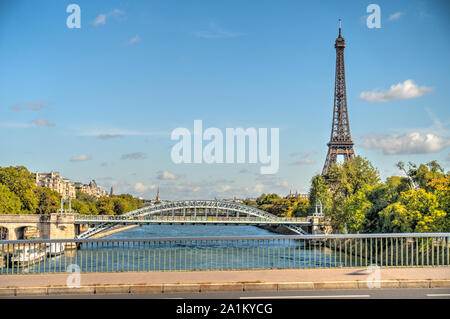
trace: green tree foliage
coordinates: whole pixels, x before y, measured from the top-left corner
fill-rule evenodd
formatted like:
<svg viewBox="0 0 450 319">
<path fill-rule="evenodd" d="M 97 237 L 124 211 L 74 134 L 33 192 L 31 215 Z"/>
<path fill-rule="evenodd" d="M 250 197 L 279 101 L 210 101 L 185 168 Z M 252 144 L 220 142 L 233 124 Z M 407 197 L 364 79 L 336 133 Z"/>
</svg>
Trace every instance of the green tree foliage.
<svg viewBox="0 0 450 319">
<path fill-rule="evenodd" d="M 382 232 L 383 226 L 383 221 L 380 219 L 379 212 L 384 209 L 389 205 L 398 201 L 401 193 L 410 189 L 409 180 L 405 177 L 393 176 L 386 179 L 386 182 L 371 186 L 366 187 L 364 192 L 367 199 L 371 204 L 366 211 L 364 224 L 362 226 L 362 232 L 369 233 L 375 233 Z"/>
<path fill-rule="evenodd" d="M 98 206 L 98 213 L 102 215 L 120 215 L 130 211 L 135 210 L 143 206 L 142 201 L 133 197 L 132 195 L 126 194 L 121 194 L 121 195 L 109 197 L 102 197 L 98 199 L 97 208 Z"/>
<path fill-rule="evenodd" d="M 309 204 L 308 211 L 311 216 L 315 211 L 315 207 L 316 203 L 320 200 L 322 204 L 322 212 L 326 215 L 330 215 L 333 202 L 332 199 L 332 195 L 328 185 L 322 175 L 318 174 L 313 177 L 311 181 L 311 187 L 309 193 L 309 200 L 310 206 Z"/>
<path fill-rule="evenodd" d="M 249 199 L 244 200 L 243 204 L 246 205 L 258 208 L 280 217 L 292 217 L 307 216 L 308 212 L 309 205 L 309 201 L 307 199 L 303 199 L 292 197 L 281 198 L 278 194 L 271 193 L 269 194 L 263 194 L 254 201 Z"/>
<path fill-rule="evenodd" d="M 367 185 L 373 185 L 379 183 L 379 175 L 377 171 L 367 159 L 357 156 L 357 157 L 350 159 L 341 164 L 340 163 L 334 164 L 324 176 L 324 178 L 329 188 L 333 195 L 334 200 L 343 199 L 356 193 L 361 190 Z"/>
<path fill-rule="evenodd" d="M 256 201 L 258 208 L 269 212 L 269 210 L 280 198 L 281 200 L 280 196 L 274 193 L 270 194 L 264 194 L 264 193 L 258 197 Z"/>
<path fill-rule="evenodd" d="M 102 197 L 100 198 L 99 198 L 97 206 L 98 207 L 98 211 L 100 215 L 115 215 L 114 209 L 115 207 L 113 198 L 107 197 Z"/>
<path fill-rule="evenodd" d="M 279 199 L 275 200 L 273 204 L 263 204 L 265 205 L 269 205 L 271 206 L 267 208 L 268 212 L 277 216 L 284 217 L 291 217 L 294 202 L 289 199 L 285 198 L 277 198 Z"/>
<path fill-rule="evenodd" d="M 9 188 L 4 185 L 0 184 L 0 214 L 17 214 L 21 213 L 21 209 L 22 205 L 20 200 L 19 197 L 14 194 Z"/>
<path fill-rule="evenodd" d="M 249 199 L 245 199 L 243 202 L 244 205 L 257 208 L 258 206 L 257 202 L 255 200 Z"/>
<path fill-rule="evenodd" d="M 335 232 L 360 232 L 365 221 L 365 214 L 370 210 L 371 205 L 365 193 L 379 183 L 379 174 L 369 161 L 359 156 L 338 164 L 333 165 L 323 177 L 326 185 L 331 195 L 331 207 L 327 206 L 323 213 L 329 217 L 332 226 Z"/>
<path fill-rule="evenodd" d="M 446 219 L 447 213 L 440 209 L 439 208 L 439 203 L 435 195 L 423 189 L 416 190 L 411 190 L 402 193 L 399 202 L 397 202 L 388 206 L 379 213 L 383 219 L 383 227 L 382 231 L 387 232 L 434 232 L 445 231 L 446 225 Z"/>
<path fill-rule="evenodd" d="M 45 187 L 39 187 L 35 186 L 35 180 L 33 175 L 23 166 L 16 167 L 0 167 L 0 214 L 30 214 L 28 213 L 45 214 L 55 213 L 59 210 L 61 196 L 57 192 Z M 125 213 L 139 208 L 143 206 L 142 201 L 128 194 L 123 194 L 115 196 L 98 198 L 79 191 L 77 191 L 75 199 L 72 199 L 72 208 L 76 213 L 96 215 L 96 214 L 117 215 Z"/>
<path fill-rule="evenodd" d="M 50 189 L 46 187 L 36 187 L 35 192 L 38 199 L 38 205 L 36 209 L 36 214 L 44 214 L 57 213 L 60 203 L 61 196 L 57 192 Z"/>
<path fill-rule="evenodd" d="M 98 209 L 96 203 L 97 202 L 87 201 L 83 201 L 79 199 L 74 199 L 71 204 L 73 209 L 75 213 L 86 215 L 97 215 L 98 213 Z"/>
<path fill-rule="evenodd" d="M 355 233 L 362 232 L 366 233 L 377 232 L 437 232 L 450 230 L 450 219 L 449 215 L 450 203 L 450 177 L 436 161 L 418 165 L 409 162 L 407 169 L 404 163 L 400 162 L 396 166 L 405 173 L 406 177 L 393 176 L 386 179 L 384 183 L 380 182 L 378 172 L 367 160 L 357 157 L 341 164 L 333 165 L 329 172 L 322 177 L 318 175 L 312 179 L 310 194 L 310 213 L 314 207 L 312 203 L 319 199 L 324 203 L 324 213 L 330 219 L 334 232 Z"/>
<path fill-rule="evenodd" d="M 349 233 L 359 233 L 362 229 L 363 224 L 365 221 L 367 212 L 371 208 L 372 204 L 367 198 L 365 193 L 363 190 L 359 190 L 359 191 L 344 199 L 342 205 L 335 205 L 336 209 L 336 214 L 333 215 L 336 227 L 340 227 L 340 232 Z"/>
<path fill-rule="evenodd" d="M 76 191 L 76 199 L 83 202 L 90 202 L 95 203 L 97 202 L 97 198 L 91 195 L 89 195 L 85 193 L 80 191 Z"/>
<path fill-rule="evenodd" d="M 292 217 L 306 217 L 311 215 L 310 212 L 310 203 L 308 199 L 300 199 L 297 201 L 292 213 Z"/>
<path fill-rule="evenodd" d="M 20 166 L 14 167 L 0 167 L 0 184 L 2 184 L 9 188 L 21 201 L 21 213 L 24 214 L 35 213 L 38 205 L 38 199 L 36 194 L 34 191 L 36 187 L 34 181 L 33 174 L 28 171 L 25 166 Z"/>
</svg>

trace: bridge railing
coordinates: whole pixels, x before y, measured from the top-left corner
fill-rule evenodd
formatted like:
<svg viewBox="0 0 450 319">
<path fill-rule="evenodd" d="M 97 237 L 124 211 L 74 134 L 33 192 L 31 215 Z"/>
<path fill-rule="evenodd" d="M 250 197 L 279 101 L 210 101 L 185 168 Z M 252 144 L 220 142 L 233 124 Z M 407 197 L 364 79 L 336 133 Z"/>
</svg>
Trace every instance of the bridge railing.
<svg viewBox="0 0 450 319">
<path fill-rule="evenodd" d="M 246 237 L 157 238 L 137 239 L 101 239 L 0 241 L 0 274 L 35 273 L 54 273 L 78 270 L 82 273 L 102 272 L 219 270 L 314 268 L 355 267 L 366 267 L 374 265 L 382 267 L 410 267 L 449 266 L 450 233 L 431 233 L 427 234 L 377 234 L 345 235 L 313 235 Z"/>
<path fill-rule="evenodd" d="M 304 217 L 278 217 L 269 219 L 260 217 L 244 216 L 237 217 L 233 216 L 225 217 L 227 216 L 203 215 L 199 216 L 159 215 L 131 216 L 88 215 L 75 215 L 75 222 L 118 222 L 123 221 L 125 222 L 130 221 L 134 222 L 145 221 L 165 221 L 208 222 L 249 222 L 265 222 L 270 221 L 284 223 L 308 223 L 310 218 Z"/>
</svg>

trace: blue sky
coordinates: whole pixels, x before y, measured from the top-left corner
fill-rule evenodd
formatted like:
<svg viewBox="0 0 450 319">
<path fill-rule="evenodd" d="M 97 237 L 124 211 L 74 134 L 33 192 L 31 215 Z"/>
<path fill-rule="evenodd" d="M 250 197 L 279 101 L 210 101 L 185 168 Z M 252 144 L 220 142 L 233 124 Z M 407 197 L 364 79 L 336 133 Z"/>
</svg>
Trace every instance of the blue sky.
<svg viewBox="0 0 450 319">
<path fill-rule="evenodd" d="M 290 189 L 306 192 L 312 176 L 320 172 L 324 163 L 331 126 L 335 64 L 334 42 L 338 32 L 338 19 L 342 17 L 342 32 L 347 44 L 345 55 L 349 118 L 356 153 L 370 159 L 384 177 L 398 173 L 394 164 L 400 160 L 419 163 L 437 159 L 447 170 L 450 165 L 449 59 L 450 43 L 447 1 L 376 1 L 381 9 L 381 29 L 369 29 L 366 24 L 368 1 L 116 1 L 1 1 L 0 5 L 0 166 L 24 165 L 34 172 L 60 171 L 64 177 L 87 183 L 91 178 L 106 189 L 113 185 L 117 191 L 153 198 L 159 185 L 163 199 L 246 197 L 269 192 L 288 193 Z M 173 164 L 169 153 L 175 142 L 170 140 L 170 132 L 177 127 L 192 128 L 195 119 L 202 119 L 204 127 L 231 128 L 263 127 L 280 129 L 280 169 L 276 175 L 259 175 L 259 164 Z M 81 7 L 81 29 L 68 29 L 66 8 L 72 2 Z"/>
</svg>

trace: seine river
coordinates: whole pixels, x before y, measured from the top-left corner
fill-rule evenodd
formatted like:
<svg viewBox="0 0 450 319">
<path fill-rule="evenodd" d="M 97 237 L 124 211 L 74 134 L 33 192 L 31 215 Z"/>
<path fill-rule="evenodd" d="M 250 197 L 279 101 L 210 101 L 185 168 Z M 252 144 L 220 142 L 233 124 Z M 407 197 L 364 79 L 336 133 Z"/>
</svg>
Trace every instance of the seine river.
<svg viewBox="0 0 450 319">
<path fill-rule="evenodd" d="M 223 236 L 227 237 L 238 236 L 276 236 L 278 234 L 253 226 L 240 226 L 232 225 L 228 226 L 214 225 L 146 225 L 144 226 L 138 227 L 120 232 L 104 238 L 118 239 L 135 238 L 152 238 L 175 237 L 200 237 Z"/>
<path fill-rule="evenodd" d="M 119 232 L 103 239 L 118 239 L 118 242 L 96 243 L 83 244 L 76 250 L 69 250 L 59 256 L 46 258 L 28 266 L 14 267 L 4 265 L 2 272 L 14 273 L 21 272 L 30 273 L 78 271 L 85 272 L 150 271 L 189 270 L 216 270 L 294 268 L 334 267 L 341 263 L 333 259 L 328 248 L 321 246 L 306 246 L 304 242 L 290 239 L 254 240 L 235 240 L 231 241 L 215 240 L 188 241 L 180 240 L 164 241 L 152 240 L 159 238 L 182 238 L 191 237 L 195 238 L 208 237 L 282 236 L 254 226 L 187 225 L 146 225 Z M 144 239 L 146 237 L 153 241 L 125 241 L 129 239 Z"/>
</svg>

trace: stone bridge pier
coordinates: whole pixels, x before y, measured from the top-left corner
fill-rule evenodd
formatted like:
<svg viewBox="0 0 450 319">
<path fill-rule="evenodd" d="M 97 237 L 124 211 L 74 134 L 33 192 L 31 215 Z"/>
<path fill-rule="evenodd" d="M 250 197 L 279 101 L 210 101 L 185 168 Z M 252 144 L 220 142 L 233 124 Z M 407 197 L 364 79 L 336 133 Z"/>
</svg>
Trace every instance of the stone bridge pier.
<svg viewBox="0 0 450 319">
<path fill-rule="evenodd" d="M 39 230 L 40 238 L 43 239 L 73 239 L 76 235 L 76 228 L 74 223 L 75 219 L 73 214 L 60 214 L 38 215 L 33 214 L 27 215 L 17 215 L 12 214 L 8 215 L 0 215 L 0 228 L 4 234 L 6 232 L 5 240 L 12 240 L 23 239 L 25 227 L 35 227 Z"/>
<path fill-rule="evenodd" d="M 323 235 L 330 234 L 332 233 L 332 229 L 329 223 L 325 222 L 322 218 L 314 216 L 310 216 L 309 219 L 311 224 L 310 229 L 310 233 L 313 235 Z"/>
</svg>

